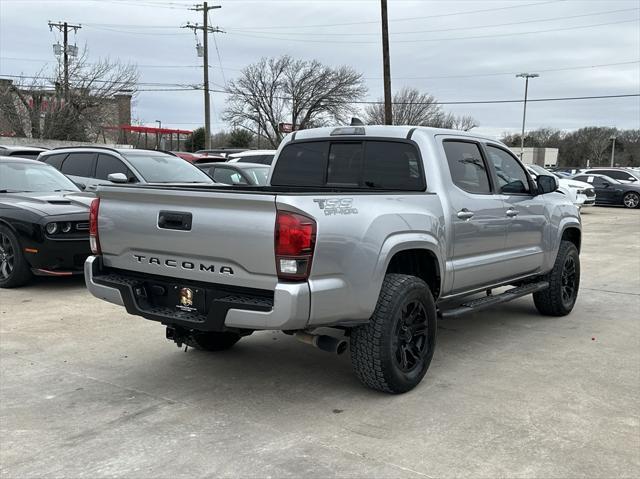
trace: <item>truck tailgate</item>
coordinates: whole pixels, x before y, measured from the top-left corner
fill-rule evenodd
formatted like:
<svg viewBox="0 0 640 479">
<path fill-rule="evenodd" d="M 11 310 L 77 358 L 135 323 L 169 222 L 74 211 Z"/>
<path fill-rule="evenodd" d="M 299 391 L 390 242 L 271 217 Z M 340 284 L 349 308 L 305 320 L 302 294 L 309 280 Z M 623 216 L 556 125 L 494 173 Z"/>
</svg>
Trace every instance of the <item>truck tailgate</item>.
<svg viewBox="0 0 640 479">
<path fill-rule="evenodd" d="M 262 289 L 274 289 L 277 282 L 274 251 L 274 230 L 276 214 L 275 195 L 266 193 L 254 194 L 237 192 L 159 189 L 144 187 L 105 187 L 100 189 L 99 237 L 105 266 L 143 273 L 192 280 Z M 185 219 L 183 229 L 172 229 L 181 218 Z M 160 217 L 169 218 L 170 224 L 164 224 Z"/>
</svg>

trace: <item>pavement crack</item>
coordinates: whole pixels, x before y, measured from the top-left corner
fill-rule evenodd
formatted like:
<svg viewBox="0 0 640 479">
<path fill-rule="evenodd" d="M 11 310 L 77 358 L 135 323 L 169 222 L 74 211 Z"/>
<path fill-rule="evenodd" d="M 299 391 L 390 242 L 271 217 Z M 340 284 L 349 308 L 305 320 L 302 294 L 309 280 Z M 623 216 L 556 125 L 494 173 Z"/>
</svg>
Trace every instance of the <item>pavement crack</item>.
<svg viewBox="0 0 640 479">
<path fill-rule="evenodd" d="M 609 293 L 620 294 L 625 295 L 640 296 L 640 293 L 625 292 L 609 290 L 595 288 L 591 288 L 583 287 L 580 289 L 584 290 L 595 291 Z"/>
<path fill-rule="evenodd" d="M 363 459 L 381 464 L 404 471 L 412 473 L 416 475 L 430 479 L 434 479 L 433 476 L 429 476 L 429 475 L 419 471 L 394 463 L 383 460 L 370 457 L 365 454 L 353 451 L 324 443 L 312 438 L 308 438 L 309 441 L 327 449 L 338 451 L 350 455 Z"/>
</svg>

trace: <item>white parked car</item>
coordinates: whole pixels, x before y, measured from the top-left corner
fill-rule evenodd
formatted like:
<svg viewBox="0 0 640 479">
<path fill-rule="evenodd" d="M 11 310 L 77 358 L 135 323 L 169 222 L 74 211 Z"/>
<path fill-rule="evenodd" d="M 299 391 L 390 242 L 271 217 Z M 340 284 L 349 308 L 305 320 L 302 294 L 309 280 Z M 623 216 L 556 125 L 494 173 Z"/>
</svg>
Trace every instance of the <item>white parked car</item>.
<svg viewBox="0 0 640 479">
<path fill-rule="evenodd" d="M 591 184 L 567 178 L 549 171 L 537 165 L 527 165 L 528 172 L 535 178 L 539 175 L 552 175 L 557 177 L 559 181 L 559 186 L 558 191 L 566 195 L 578 208 L 595 205 L 596 193 L 594 188 Z"/>
<path fill-rule="evenodd" d="M 276 150 L 249 150 L 239 153 L 229 154 L 227 162 L 233 163 L 240 162 L 256 163 L 260 164 L 271 165 L 275 155 Z"/>
</svg>

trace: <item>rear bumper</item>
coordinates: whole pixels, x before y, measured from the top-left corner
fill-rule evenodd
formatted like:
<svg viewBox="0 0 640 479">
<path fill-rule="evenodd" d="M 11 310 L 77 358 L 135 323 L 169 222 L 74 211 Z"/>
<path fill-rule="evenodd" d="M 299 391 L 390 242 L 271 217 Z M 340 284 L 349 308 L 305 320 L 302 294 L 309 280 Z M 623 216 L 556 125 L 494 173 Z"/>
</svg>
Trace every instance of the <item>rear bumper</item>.
<svg viewBox="0 0 640 479">
<path fill-rule="evenodd" d="M 125 307 L 129 313 L 162 323 L 166 325 L 200 331 L 220 331 L 228 329 L 269 330 L 288 330 L 305 329 L 309 318 L 310 298 L 308 283 L 279 283 L 273 292 L 235 288 L 226 286 L 206 283 L 182 282 L 169 277 L 146 276 L 135 275 L 123 270 L 107 270 L 102 267 L 100 257 L 90 256 L 85 263 L 85 279 L 88 290 L 96 297 Z M 167 288 L 187 286 L 193 288 L 199 288 L 206 292 L 207 309 L 203 313 L 182 311 L 172 305 L 164 304 L 149 293 L 154 285 Z"/>
</svg>

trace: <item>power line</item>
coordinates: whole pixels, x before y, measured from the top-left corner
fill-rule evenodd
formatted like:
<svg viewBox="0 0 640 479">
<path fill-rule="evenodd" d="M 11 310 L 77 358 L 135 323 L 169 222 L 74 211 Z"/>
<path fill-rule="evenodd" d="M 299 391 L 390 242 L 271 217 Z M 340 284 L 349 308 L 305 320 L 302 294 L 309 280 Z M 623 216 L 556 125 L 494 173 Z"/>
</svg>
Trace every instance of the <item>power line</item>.
<svg viewBox="0 0 640 479">
<path fill-rule="evenodd" d="M 144 64 L 130 63 L 134 66 L 140 68 L 202 68 L 202 65 L 173 65 L 151 64 Z M 18 57 L 14 57 L 0 56 L 0 59 L 5 60 L 18 61 L 46 63 L 47 64 L 58 63 L 47 59 L 24 58 Z M 227 66 L 223 68 L 227 70 L 238 71 L 242 71 L 242 68 L 234 68 Z M 218 66 L 213 65 L 209 65 L 209 68 L 222 68 L 222 65 Z M 86 65 L 94 65 L 97 63 L 87 62 Z"/>
<path fill-rule="evenodd" d="M 213 35 L 214 44 L 218 60 L 221 73 L 226 88 L 227 83 L 224 71 L 224 69 L 222 65 L 221 57 L 216 38 L 216 35 Z M 209 21 L 210 25 L 212 23 L 210 17 L 209 16 Z"/>
<path fill-rule="evenodd" d="M 419 105 L 423 104 L 446 105 L 485 104 L 498 104 L 523 103 L 524 99 L 497 99 L 493 100 L 473 100 L 451 101 L 417 102 L 393 102 L 394 104 L 407 105 Z M 527 99 L 527 102 L 545 102 L 568 101 L 599 99 L 606 99 L 625 98 L 640 97 L 640 93 L 634 93 L 632 94 L 621 94 L 599 95 L 564 97 L 555 97 L 532 99 Z M 183 85 L 183 88 L 169 89 L 136 90 L 139 91 L 199 91 L 204 88 L 200 85 Z M 0 73 L 0 77 L 41 79 L 54 81 L 50 78 L 42 78 L 33 76 L 19 75 L 8 75 Z M 349 102 L 355 104 L 383 104 L 383 101 L 369 100 L 358 100 Z M 211 92 L 229 94 L 229 92 L 223 89 L 210 89 Z M 274 96 L 274 99 L 291 101 L 291 97 L 278 96 Z"/>
<path fill-rule="evenodd" d="M 413 80 L 436 79 L 470 78 L 497 76 L 511 76 L 516 74 L 520 71 L 512 71 L 510 72 L 480 73 L 474 74 L 446 75 L 441 75 L 422 77 L 398 77 L 394 76 L 394 79 L 403 80 Z M 541 72 L 548 73 L 586 69 L 636 64 L 640 63 L 640 60 L 632 60 L 634 61 L 629 61 L 613 63 L 590 65 L 586 65 L 552 69 L 535 69 L 536 71 Z M 363 77 L 367 80 L 382 80 L 378 77 Z"/>
<path fill-rule="evenodd" d="M 564 16 L 549 18 L 505 23 L 478 25 L 429 30 L 392 32 L 394 36 L 398 35 L 415 34 L 444 32 L 462 30 L 467 30 L 482 29 L 498 27 L 519 25 L 533 23 L 537 23 L 557 21 L 570 19 L 604 15 L 618 13 L 633 11 L 639 11 L 640 8 L 631 8 L 596 12 L 576 15 Z M 294 35 L 313 36 L 374 36 L 378 36 L 380 33 L 355 33 L 351 32 L 345 33 L 336 32 L 324 33 L 292 32 L 278 32 L 278 34 L 290 36 Z M 269 34 L 273 33 L 261 29 L 229 29 L 229 32 L 252 33 L 257 34 L 264 33 Z"/>
<path fill-rule="evenodd" d="M 458 12 L 453 12 L 424 16 L 417 16 L 393 19 L 389 20 L 389 23 L 418 20 L 426 20 L 434 18 L 439 18 L 453 16 L 499 11 L 526 7 L 543 5 L 553 3 L 555 4 L 567 1 L 568 0 L 547 0 L 547 1 L 507 6 Z M 285 25 L 266 27 L 261 27 L 262 29 L 279 30 L 295 28 L 316 28 L 340 26 L 349 26 L 369 24 L 379 24 L 378 20 L 368 21 L 326 24 L 304 25 Z"/>
<path fill-rule="evenodd" d="M 633 97 L 640 97 L 640 93 L 635 93 L 633 94 L 596 95 L 588 96 L 564 97 L 557 97 L 533 99 L 527 99 L 527 102 L 544 102 L 567 101 L 598 99 L 626 98 Z M 447 105 L 480 104 L 495 104 L 518 103 L 523 103 L 524 99 L 515 99 L 513 100 L 489 100 L 467 101 L 435 101 L 430 103 L 428 102 L 395 102 L 395 104 L 404 105 L 419 105 L 424 104 Z M 354 104 L 383 104 L 383 101 L 353 101 Z"/>
<path fill-rule="evenodd" d="M 627 23 L 638 22 L 640 18 L 635 19 L 578 26 L 540 30 L 508 33 L 444 38 L 427 39 L 405 40 L 395 40 L 393 44 L 408 43 L 442 42 L 462 40 L 518 36 L 554 32 L 582 29 Z M 266 40 L 274 40 L 290 42 L 333 44 L 349 45 L 358 44 L 377 44 L 377 41 L 347 41 L 315 40 L 277 37 L 262 35 L 248 34 L 244 34 L 229 32 L 229 35 L 241 36 Z"/>
</svg>

